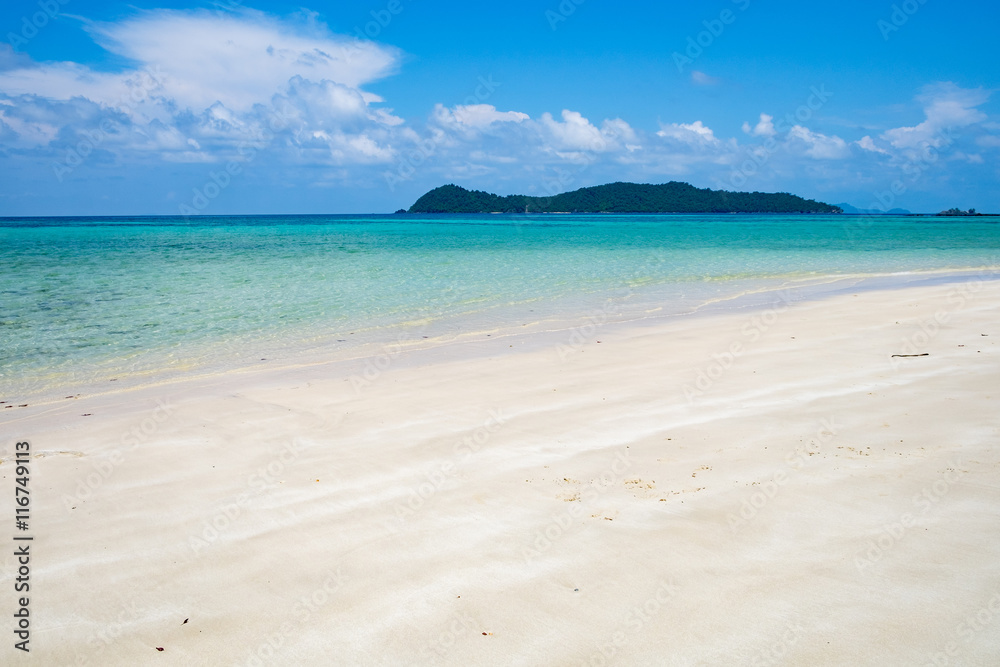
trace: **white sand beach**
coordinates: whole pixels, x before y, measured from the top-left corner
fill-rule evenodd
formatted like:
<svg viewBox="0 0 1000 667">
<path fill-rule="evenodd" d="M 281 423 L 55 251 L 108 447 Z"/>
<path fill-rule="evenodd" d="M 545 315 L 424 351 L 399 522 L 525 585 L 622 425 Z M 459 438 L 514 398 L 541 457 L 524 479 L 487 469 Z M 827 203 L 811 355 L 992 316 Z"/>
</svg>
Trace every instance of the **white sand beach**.
<svg viewBox="0 0 1000 667">
<path fill-rule="evenodd" d="M 14 444 L 31 443 L 31 654 L 12 649 L 10 612 L 0 663 L 15 665 L 980 665 L 995 664 L 1000 646 L 1000 284 L 972 278 L 951 284 L 862 292 L 762 309 L 621 325 L 596 325 L 557 334 L 512 336 L 385 357 L 365 380 L 359 363 L 338 362 L 230 375 L 0 411 L 3 506 L 14 494 Z M 12 547 L 4 549 L 3 585 L 8 591 L 17 566 Z"/>
</svg>

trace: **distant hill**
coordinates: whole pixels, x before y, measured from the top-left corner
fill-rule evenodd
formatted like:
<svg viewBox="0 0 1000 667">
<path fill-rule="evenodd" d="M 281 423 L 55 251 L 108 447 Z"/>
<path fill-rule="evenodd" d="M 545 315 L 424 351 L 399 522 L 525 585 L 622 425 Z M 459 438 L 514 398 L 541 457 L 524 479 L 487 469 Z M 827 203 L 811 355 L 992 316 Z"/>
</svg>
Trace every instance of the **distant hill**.
<svg viewBox="0 0 1000 667">
<path fill-rule="evenodd" d="M 856 215 L 913 215 L 909 210 L 898 208 L 890 209 L 886 211 L 878 209 L 864 209 L 858 208 L 846 203 L 842 203 L 837 206 L 842 209 L 845 214 Z"/>
<path fill-rule="evenodd" d="M 677 182 L 656 185 L 617 182 L 610 184 L 585 188 L 548 197 L 517 195 L 500 196 L 482 191 L 473 191 L 451 184 L 436 188 L 420 197 L 409 210 L 410 213 L 547 213 L 564 212 L 587 213 L 820 213 L 829 214 L 842 212 L 840 208 L 786 193 L 731 192 L 697 188 L 687 183 Z"/>
</svg>

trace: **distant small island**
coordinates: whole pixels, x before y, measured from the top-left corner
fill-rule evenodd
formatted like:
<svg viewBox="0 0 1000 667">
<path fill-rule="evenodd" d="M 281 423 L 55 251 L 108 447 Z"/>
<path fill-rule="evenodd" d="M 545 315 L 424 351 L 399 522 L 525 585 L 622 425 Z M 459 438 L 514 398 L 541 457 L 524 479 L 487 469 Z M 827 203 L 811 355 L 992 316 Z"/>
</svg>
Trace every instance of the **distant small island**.
<svg viewBox="0 0 1000 667">
<path fill-rule="evenodd" d="M 979 213 L 973 208 L 971 208 L 966 211 L 956 208 L 952 208 L 935 214 L 939 216 L 951 217 L 956 216 L 961 216 L 965 217 L 970 216 L 982 216 L 985 214 Z"/>
<path fill-rule="evenodd" d="M 421 196 L 409 209 L 409 213 L 695 213 L 774 213 L 839 214 L 843 212 L 839 207 L 785 193 L 735 192 L 697 188 L 687 183 L 673 181 L 665 184 L 638 184 L 621 182 L 584 188 L 548 197 L 517 195 L 500 196 L 482 191 L 471 191 L 453 184 L 438 187 Z"/>
<path fill-rule="evenodd" d="M 886 210 L 882 210 L 877 208 L 864 209 L 858 208 L 846 203 L 841 203 L 836 206 L 842 209 L 844 214 L 853 215 L 880 216 L 910 216 L 914 215 L 910 210 L 899 208 L 894 208 Z"/>
</svg>

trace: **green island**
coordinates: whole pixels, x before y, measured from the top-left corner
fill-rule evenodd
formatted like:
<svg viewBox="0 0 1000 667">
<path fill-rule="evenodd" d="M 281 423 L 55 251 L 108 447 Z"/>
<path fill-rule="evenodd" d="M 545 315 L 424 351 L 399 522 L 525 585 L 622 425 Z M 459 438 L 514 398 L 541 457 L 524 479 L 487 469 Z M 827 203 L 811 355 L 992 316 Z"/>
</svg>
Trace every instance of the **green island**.
<svg viewBox="0 0 1000 667">
<path fill-rule="evenodd" d="M 640 184 L 620 182 L 584 188 L 547 197 L 516 195 L 501 196 L 483 191 L 472 191 L 453 184 L 438 187 L 421 196 L 409 209 L 408 213 L 692 213 L 777 213 L 838 214 L 844 212 L 838 207 L 786 193 L 739 192 L 697 188 L 687 183 L 673 181 L 663 184 Z"/>
</svg>

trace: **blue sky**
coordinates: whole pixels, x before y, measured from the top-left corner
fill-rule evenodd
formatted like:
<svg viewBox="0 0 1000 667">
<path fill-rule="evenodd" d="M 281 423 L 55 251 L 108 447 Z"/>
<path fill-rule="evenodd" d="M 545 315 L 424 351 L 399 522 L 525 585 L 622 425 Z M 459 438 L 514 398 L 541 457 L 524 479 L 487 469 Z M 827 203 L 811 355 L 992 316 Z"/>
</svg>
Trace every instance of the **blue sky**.
<svg viewBox="0 0 1000 667">
<path fill-rule="evenodd" d="M 547 194 L 618 180 L 641 182 L 688 181 L 700 187 L 790 192 L 832 203 L 932 211 L 956 206 L 1000 213 L 1000 68 L 995 55 L 1000 9 L 994 2 L 930 1 L 813 3 L 749 0 L 614 3 L 598 0 L 479 3 L 420 0 L 374 0 L 308 4 L 222 0 L 218 2 L 9 0 L 0 10 L 0 215 L 192 214 L 392 212 L 438 184 L 451 183 L 501 193 Z"/>
</svg>

